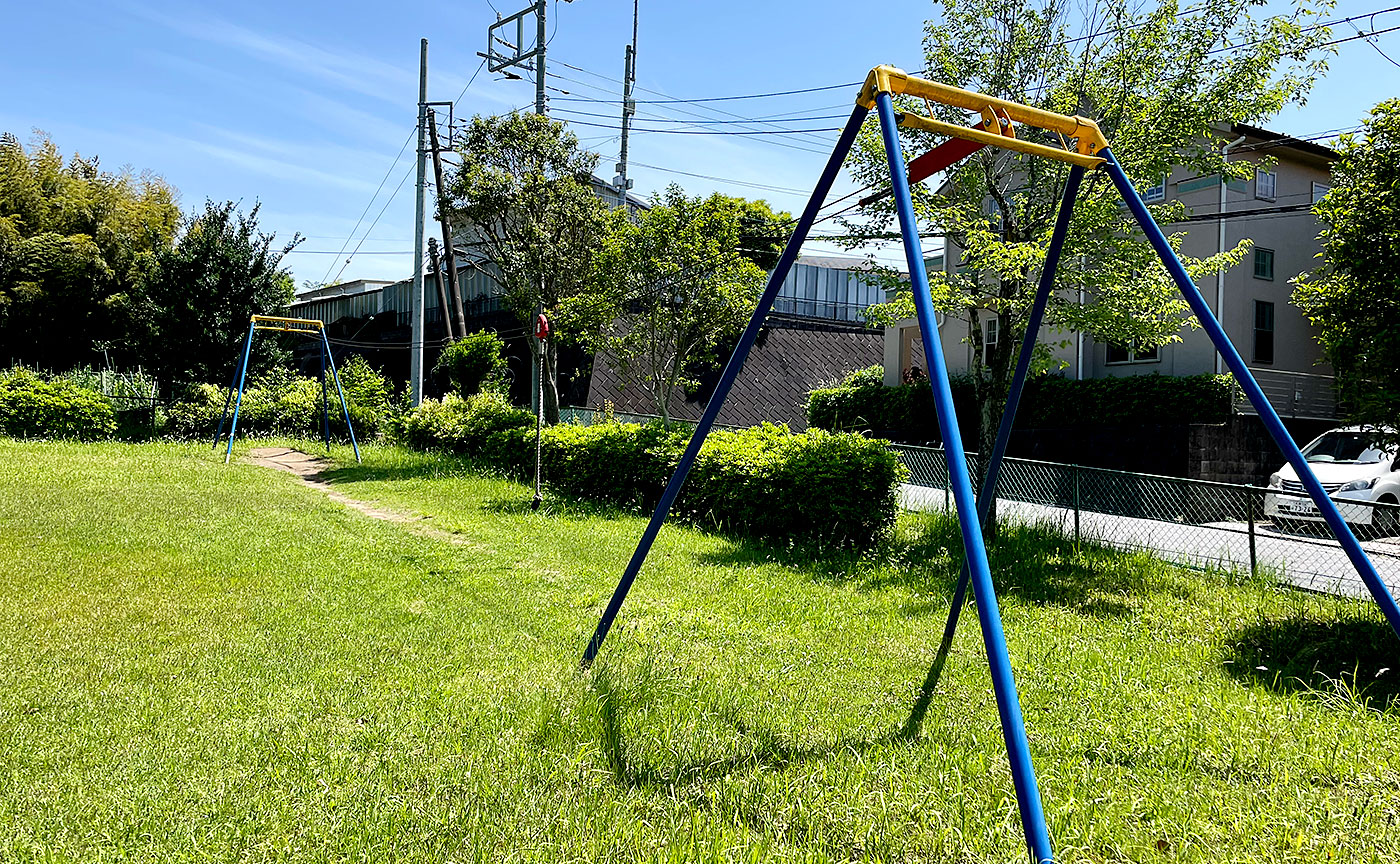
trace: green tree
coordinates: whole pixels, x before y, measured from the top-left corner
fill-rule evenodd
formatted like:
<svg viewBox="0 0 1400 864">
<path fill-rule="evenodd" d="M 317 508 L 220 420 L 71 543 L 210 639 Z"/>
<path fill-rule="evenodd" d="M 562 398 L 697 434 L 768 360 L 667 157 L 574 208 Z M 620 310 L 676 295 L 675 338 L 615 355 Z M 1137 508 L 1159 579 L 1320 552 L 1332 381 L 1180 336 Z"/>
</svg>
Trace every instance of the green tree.
<svg viewBox="0 0 1400 864">
<path fill-rule="evenodd" d="M 1086 5 L 1060 0 L 937 0 L 940 14 L 924 31 L 925 77 L 1059 113 L 1095 119 L 1128 175 L 1150 185 L 1179 165 L 1199 176 L 1222 175 L 1243 180 L 1253 163 L 1223 163 L 1219 148 L 1231 123 L 1258 123 L 1305 97 L 1324 62 L 1325 27 L 1310 27 L 1318 11 L 1305 2 L 1286 16 L 1255 18 L 1253 0 L 1204 0 L 1183 11 L 1175 2 L 1141 6 L 1097 0 Z M 913 191 L 921 231 L 949 238 L 948 254 L 962 254 L 965 271 L 947 278 L 934 273 L 933 302 L 944 313 L 970 318 L 978 430 L 971 436 L 985 452 L 993 441 L 1069 165 L 988 148 L 948 171 L 942 193 L 922 184 Z M 1155 346 L 1179 340 L 1178 331 L 1195 321 L 1102 172 L 1091 172 L 1081 190 L 1067 248 L 1076 264 L 1061 268 L 1046 318 L 1052 327 L 1119 344 Z M 888 190 L 888 169 L 874 118 L 862 130 L 851 162 L 859 180 Z M 859 235 L 886 232 L 893 224 L 893 204 L 888 198 L 863 210 L 865 218 L 848 227 Z M 1217 257 L 1184 261 L 1196 279 L 1238 262 L 1247 250 L 1244 244 Z M 990 313 L 998 317 L 1001 336 L 983 362 L 982 320 Z M 1168 224 L 1186 215 L 1180 202 L 1166 201 L 1152 206 L 1159 223 Z M 913 314 L 907 288 L 884 312 L 877 323 Z M 938 143 L 933 136 L 905 131 L 904 144 L 915 155 Z M 970 121 L 962 111 L 932 105 L 936 118 L 963 125 Z M 1052 134 L 1021 127 L 1018 136 L 1057 145 Z M 928 110 L 921 100 L 908 100 L 902 107 L 921 114 Z"/>
<path fill-rule="evenodd" d="M 434 370 L 447 378 L 453 391 L 464 399 L 484 390 L 501 389 L 507 364 L 504 354 L 505 344 L 496 334 L 482 330 L 464 337 L 448 345 L 440 355 Z"/>
<path fill-rule="evenodd" d="M 242 350 L 251 314 L 277 314 L 292 298 L 295 285 L 289 273 L 279 268 L 284 256 L 302 241 L 299 234 L 279 249 L 274 248 L 275 235 L 259 231 L 256 204 L 247 215 L 237 210 L 236 203 L 206 201 L 203 213 L 186 218 L 175 244 L 159 253 L 142 284 L 136 308 L 139 328 L 134 331 L 142 355 L 167 384 L 220 381 L 228 377 Z M 254 365 L 262 365 L 280 356 L 276 340 L 254 339 Z"/>
<path fill-rule="evenodd" d="M 564 302 L 593 290 L 594 255 L 603 237 L 607 208 L 587 184 L 599 156 L 581 149 L 577 138 L 560 123 L 540 115 L 515 113 L 494 117 L 474 117 L 459 148 L 461 163 L 446 179 L 446 203 L 455 224 L 466 226 L 467 245 L 485 262 L 499 283 L 506 305 L 532 329 L 538 309 L 552 317 Z M 558 421 L 557 338 L 549 338 L 542 368 L 545 418 L 550 424 Z M 605 310 L 595 310 L 594 317 L 606 317 Z"/>
<path fill-rule="evenodd" d="M 1400 98 L 1380 103 L 1370 113 L 1361 136 L 1343 136 L 1336 146 L 1341 156 L 1332 166 L 1332 189 L 1312 208 L 1324 226 L 1322 233 L 1324 267 L 1297 278 L 1294 301 L 1315 326 L 1328 361 L 1333 365 L 1341 395 L 1355 421 L 1400 430 Z"/>
<path fill-rule="evenodd" d="M 744 254 L 744 208 L 735 206 L 735 200 L 721 195 L 689 198 L 679 186 L 672 185 L 636 220 L 615 212 L 605 247 L 598 260 L 598 281 L 616 292 L 614 301 L 598 304 L 602 307 L 626 309 L 622 318 L 600 332 L 598 344 L 616 357 L 625 373 L 637 376 L 651 394 L 657 413 L 669 422 L 671 397 L 694 386 L 694 375 L 716 366 L 719 350 L 739 332 L 754 311 L 765 273 Z"/>
<path fill-rule="evenodd" d="M 794 221 L 792 215 L 785 211 L 774 211 L 765 199 L 752 200 L 739 197 L 718 196 L 718 201 L 735 210 L 738 222 L 738 252 L 766 272 L 771 271 L 776 265 L 786 242 L 792 231 Z"/>
<path fill-rule="evenodd" d="M 100 359 L 93 349 L 98 343 L 114 346 L 124 362 L 140 362 L 140 356 L 129 352 L 121 356 L 131 324 L 132 294 L 160 250 L 168 247 L 180 218 L 173 189 L 154 174 L 113 173 L 101 170 L 98 159 L 74 155 L 66 161 L 52 140 L 40 136 L 29 151 L 11 134 L 0 135 L 0 341 L 8 357 L 60 370 Z"/>
</svg>

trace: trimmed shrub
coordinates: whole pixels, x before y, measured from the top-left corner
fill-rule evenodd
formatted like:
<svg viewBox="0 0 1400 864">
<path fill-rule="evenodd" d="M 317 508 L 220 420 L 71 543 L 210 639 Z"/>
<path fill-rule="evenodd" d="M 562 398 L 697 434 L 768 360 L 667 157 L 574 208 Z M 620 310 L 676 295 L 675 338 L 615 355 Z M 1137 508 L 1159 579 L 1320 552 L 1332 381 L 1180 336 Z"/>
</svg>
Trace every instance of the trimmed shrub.
<svg viewBox="0 0 1400 864">
<path fill-rule="evenodd" d="M 888 531 L 895 517 L 897 487 L 905 471 L 883 442 L 817 430 L 795 435 L 784 426 L 766 425 L 748 430 L 711 432 L 675 504 L 674 513 L 697 524 L 739 534 L 827 547 L 866 547 Z M 643 425 L 611 423 L 588 425 L 564 424 L 544 429 L 541 439 L 543 481 L 557 494 L 644 512 L 654 507 L 680 459 L 690 432 L 656 423 Z M 464 400 L 449 395 L 440 402 L 427 401 L 405 419 L 403 442 L 416 448 L 445 450 L 467 456 L 483 467 L 524 478 L 533 474 L 535 437 L 530 413 L 507 406 L 501 397 L 483 394 Z"/>
<path fill-rule="evenodd" d="M 868 384 L 848 384 L 809 392 L 807 414 L 809 426 L 830 431 L 869 432 L 882 437 L 908 441 L 931 441 L 940 438 L 935 404 L 927 380 L 888 387 L 876 381 Z M 974 382 L 969 376 L 954 376 L 949 380 L 961 429 L 973 429 Z M 861 380 L 848 375 L 848 380 Z"/>
<path fill-rule="evenodd" d="M 244 392 L 239 410 L 238 427 L 240 434 L 255 435 L 321 436 L 322 399 L 320 379 L 300 376 L 279 367 L 255 377 Z M 392 388 L 385 377 L 371 367 L 360 356 L 353 356 L 337 369 L 358 439 L 365 440 L 381 435 L 391 426 L 402 409 L 393 399 Z M 227 405 L 230 389 L 209 384 L 202 384 L 193 388 L 167 412 L 165 434 L 179 439 L 212 436 Z M 346 435 L 345 421 L 333 383 L 327 376 L 327 404 L 332 432 L 342 437 Z"/>
<path fill-rule="evenodd" d="M 92 440 L 107 438 L 113 435 L 117 428 L 116 417 L 110 401 L 99 393 L 62 378 L 47 380 L 31 370 L 20 366 L 0 374 L 0 433 L 16 437 L 69 438 Z"/>
<path fill-rule="evenodd" d="M 905 470 L 884 443 L 850 434 L 837 434 L 816 430 L 794 435 L 785 426 L 765 425 L 746 430 L 711 433 L 701 451 L 677 503 L 678 512 L 699 523 L 730 531 L 779 540 L 791 538 L 823 547 L 868 547 L 892 527 L 897 508 L 897 490 Z"/>
<path fill-rule="evenodd" d="M 1152 374 L 1076 381 L 1057 377 L 1041 377 L 1028 380 L 1016 422 L 1019 428 L 1052 428 L 1107 425 L 1163 425 L 1222 422 L 1230 417 L 1233 380 L 1228 374 L 1175 377 Z M 927 381 L 889 387 L 875 385 L 826 388 L 811 391 L 806 411 L 810 426 L 837 431 L 863 431 L 900 440 L 927 440 L 936 438 L 938 428 L 935 408 Z M 962 428 L 972 429 L 973 381 L 961 376 L 952 379 L 955 406 Z"/>
<path fill-rule="evenodd" d="M 502 389 L 507 362 L 504 355 L 505 343 L 493 333 L 482 330 L 464 337 L 450 344 L 442 351 L 434 368 L 435 373 L 446 377 L 456 395 L 467 397 L 483 391 L 493 391 Z"/>
<path fill-rule="evenodd" d="M 532 427 L 535 421 L 529 412 L 513 407 L 503 395 L 485 392 L 464 399 L 449 393 L 441 400 L 427 399 L 404 417 L 399 440 L 411 447 L 426 450 L 436 449 L 465 455 L 480 454 L 494 434 L 511 430 Z"/>
</svg>

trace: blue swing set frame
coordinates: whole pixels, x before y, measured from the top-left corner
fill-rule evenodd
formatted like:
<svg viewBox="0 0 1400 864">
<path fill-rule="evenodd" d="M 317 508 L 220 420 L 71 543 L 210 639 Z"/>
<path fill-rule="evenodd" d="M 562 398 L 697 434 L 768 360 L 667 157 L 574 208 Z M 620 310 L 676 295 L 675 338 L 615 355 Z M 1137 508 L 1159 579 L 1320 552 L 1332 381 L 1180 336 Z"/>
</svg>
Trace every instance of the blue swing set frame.
<svg viewBox="0 0 1400 864">
<path fill-rule="evenodd" d="M 870 109 L 876 110 L 888 165 L 923 345 L 965 551 L 965 564 L 954 595 L 940 651 L 928 680 L 937 681 L 970 587 L 974 592 L 1028 853 L 1037 864 L 1054 860 L 986 552 L 983 529 L 1068 230 L 1077 193 L 1087 170 L 1105 171 L 1200 323 L 1329 526 L 1393 630 L 1400 636 L 1400 608 L 1190 277 L 1093 121 L 1053 113 L 915 77 L 893 67 L 879 66 L 869 73 L 852 113 L 685 450 L 585 650 L 580 664 L 587 669 L 594 661 L 748 355 L 786 277 Z M 980 494 L 975 495 L 953 405 L 947 367 L 940 344 L 909 183 L 931 175 L 986 145 L 1069 163 L 1071 167 L 1017 361 L 1008 398 Z M 894 96 L 913 97 L 980 113 L 982 124 L 966 127 L 894 109 Z M 906 166 L 897 133 L 900 127 L 936 132 L 954 139 Z M 1056 133 L 1063 146 L 1055 147 L 1015 138 L 1015 122 Z M 946 159 L 935 155 L 947 147 Z"/>
<path fill-rule="evenodd" d="M 317 338 L 320 350 L 321 378 L 321 397 L 323 418 L 322 429 L 324 442 L 328 452 L 330 447 L 329 411 L 326 375 L 328 367 L 339 399 L 357 462 L 361 459 L 346 401 L 333 360 L 330 345 L 323 322 L 317 319 L 302 319 L 272 316 L 252 315 L 240 363 L 236 368 L 230 390 L 219 422 L 211 449 L 217 448 L 232 403 L 233 414 L 229 427 L 225 463 L 229 462 L 243 395 L 246 385 L 246 377 L 253 337 L 256 331 L 265 331 L 298 333 Z"/>
</svg>

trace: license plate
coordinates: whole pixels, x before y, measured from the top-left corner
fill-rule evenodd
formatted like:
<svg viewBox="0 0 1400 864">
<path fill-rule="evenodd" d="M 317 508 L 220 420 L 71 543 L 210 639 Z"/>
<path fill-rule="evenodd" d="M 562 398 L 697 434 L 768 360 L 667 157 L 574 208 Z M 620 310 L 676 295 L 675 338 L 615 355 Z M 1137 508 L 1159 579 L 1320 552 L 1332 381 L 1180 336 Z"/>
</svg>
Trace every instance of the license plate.
<svg viewBox="0 0 1400 864">
<path fill-rule="evenodd" d="M 1281 501 L 1278 508 L 1282 511 L 1297 514 L 1315 514 L 1318 512 L 1314 503 L 1309 500 L 1295 500 L 1293 501 Z"/>
</svg>

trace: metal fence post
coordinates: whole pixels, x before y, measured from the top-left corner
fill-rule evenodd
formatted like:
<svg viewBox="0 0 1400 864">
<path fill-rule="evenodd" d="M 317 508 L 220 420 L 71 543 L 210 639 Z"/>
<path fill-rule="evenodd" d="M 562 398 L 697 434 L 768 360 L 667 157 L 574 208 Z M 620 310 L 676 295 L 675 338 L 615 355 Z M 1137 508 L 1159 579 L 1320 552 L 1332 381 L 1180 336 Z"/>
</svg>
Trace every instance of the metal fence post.
<svg viewBox="0 0 1400 864">
<path fill-rule="evenodd" d="M 1257 577 L 1256 531 L 1256 523 L 1254 511 L 1254 500 L 1252 496 L 1247 502 L 1248 518 L 1248 539 L 1251 577 Z"/>
<path fill-rule="evenodd" d="M 1074 526 L 1074 534 L 1076 546 L 1078 546 L 1081 540 L 1080 513 L 1080 467 L 1077 463 L 1072 466 L 1073 496 Z"/>
</svg>

